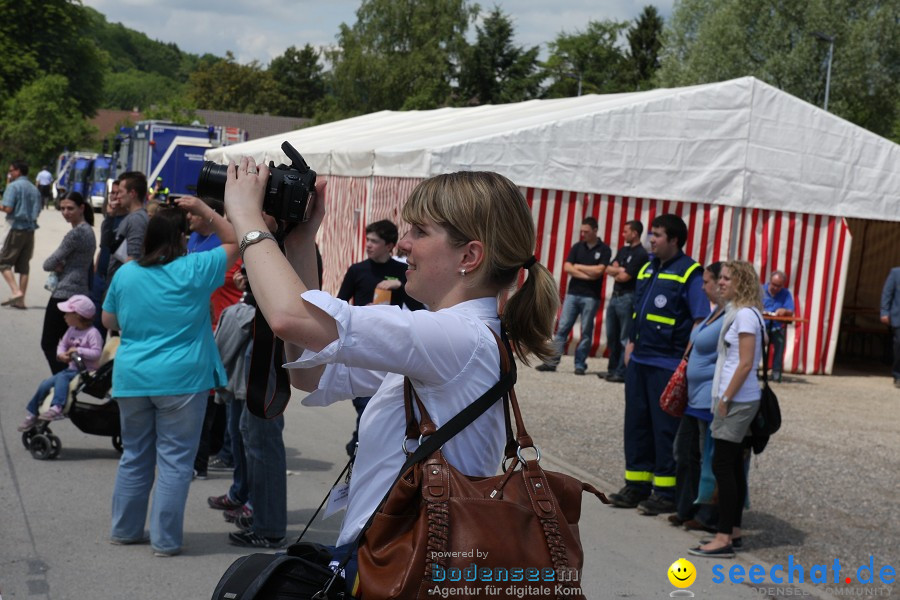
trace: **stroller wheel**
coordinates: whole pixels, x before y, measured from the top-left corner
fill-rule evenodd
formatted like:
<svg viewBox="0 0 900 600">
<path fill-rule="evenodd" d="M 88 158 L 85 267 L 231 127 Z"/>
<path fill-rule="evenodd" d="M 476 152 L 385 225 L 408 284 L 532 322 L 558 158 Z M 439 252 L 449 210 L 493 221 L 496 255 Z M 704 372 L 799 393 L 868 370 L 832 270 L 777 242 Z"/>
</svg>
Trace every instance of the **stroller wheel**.
<svg viewBox="0 0 900 600">
<path fill-rule="evenodd" d="M 123 447 L 121 437 L 120 435 L 114 435 L 112 438 L 112 445 L 119 453 L 123 453 Z"/>
<path fill-rule="evenodd" d="M 59 437 L 55 435 L 48 435 L 48 437 L 51 447 L 50 453 L 48 458 L 56 458 L 59 454 L 61 450 L 61 441 Z"/>
<path fill-rule="evenodd" d="M 45 434 L 37 434 L 32 437 L 29 449 L 34 459 L 43 460 L 51 458 L 52 446 L 50 439 Z"/>
<path fill-rule="evenodd" d="M 21 438 L 24 446 L 26 450 L 30 450 L 31 446 L 31 441 L 34 436 L 36 432 L 35 433 L 34 427 L 23 432 Z"/>
</svg>

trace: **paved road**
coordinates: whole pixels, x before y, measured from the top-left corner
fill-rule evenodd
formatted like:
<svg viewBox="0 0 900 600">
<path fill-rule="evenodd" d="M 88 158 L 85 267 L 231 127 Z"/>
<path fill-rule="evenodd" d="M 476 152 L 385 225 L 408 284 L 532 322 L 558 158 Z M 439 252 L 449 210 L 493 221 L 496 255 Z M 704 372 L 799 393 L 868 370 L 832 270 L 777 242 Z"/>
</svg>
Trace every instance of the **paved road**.
<svg viewBox="0 0 900 600">
<path fill-rule="evenodd" d="M 108 543 L 110 501 L 118 456 L 107 438 L 85 435 L 66 420 L 52 426 L 64 445 L 57 460 L 37 461 L 23 448 L 16 427 L 23 417 L 25 403 L 48 370 L 39 347 L 40 328 L 48 295 L 41 287 L 44 278 L 39 266 L 67 229 L 58 213 L 52 211 L 42 214 L 27 311 L 0 310 L 0 361 L 3 371 L 0 387 L 0 570 L 0 595 L 7 599 L 99 600 L 208 599 L 220 575 L 235 558 L 249 552 L 226 544 L 230 527 L 218 512 L 206 508 L 205 497 L 224 493 L 230 481 L 223 473 L 192 484 L 186 514 L 184 555 L 171 558 L 154 558 L 148 546 L 113 546 Z M 635 512 L 612 509 L 586 496 L 580 527 L 586 557 L 584 588 L 587 598 L 664 598 L 674 590 L 667 578 L 667 569 L 699 536 L 670 527 L 665 520 L 639 517 Z M 345 443 L 355 416 L 349 402 L 327 408 L 302 408 L 296 398 L 287 411 L 285 434 L 288 458 L 289 535 L 297 535 L 343 466 Z M 712 567 L 719 562 L 696 559 L 697 582 L 690 588 L 698 598 L 757 598 L 761 594 L 748 585 L 712 584 Z M 339 526 L 340 515 L 312 526 L 310 539 L 331 543 Z M 547 456 L 544 466 L 573 473 L 609 492 L 618 488 Z M 724 561 L 725 568 L 760 562 L 751 555 L 741 555 L 737 561 Z M 792 594 L 807 593 L 809 598 L 825 597 L 813 588 L 788 586 Z M 518 543 L 513 532 L 495 532 L 509 537 L 510 544 Z"/>
</svg>

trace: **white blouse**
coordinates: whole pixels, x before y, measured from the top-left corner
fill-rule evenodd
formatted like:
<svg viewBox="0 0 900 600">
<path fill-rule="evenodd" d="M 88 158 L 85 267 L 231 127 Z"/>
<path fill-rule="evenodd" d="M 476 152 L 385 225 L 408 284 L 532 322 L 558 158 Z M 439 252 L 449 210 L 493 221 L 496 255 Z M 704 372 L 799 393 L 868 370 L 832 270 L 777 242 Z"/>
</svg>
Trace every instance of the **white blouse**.
<svg viewBox="0 0 900 600">
<path fill-rule="evenodd" d="M 405 460 L 401 447 L 406 431 L 403 397 L 403 377 L 408 376 L 436 425 L 441 426 L 498 382 L 500 369 L 499 350 L 491 330 L 500 334 L 497 298 L 482 298 L 465 302 L 439 311 L 404 311 L 395 306 L 352 306 L 321 291 L 306 291 L 302 298 L 335 318 L 339 338 L 317 353 L 306 350 L 298 360 L 285 366 L 289 368 L 306 368 L 327 364 L 317 389 L 302 400 L 303 405 L 324 406 L 336 401 L 362 396 L 372 396 L 362 416 L 359 431 L 359 446 L 349 492 L 349 504 L 337 543 L 343 545 L 354 540 L 397 476 Z M 498 402 L 443 447 L 443 454 L 453 466 L 468 476 L 492 476 L 498 471 L 505 443 L 505 429 L 502 403 Z"/>
</svg>

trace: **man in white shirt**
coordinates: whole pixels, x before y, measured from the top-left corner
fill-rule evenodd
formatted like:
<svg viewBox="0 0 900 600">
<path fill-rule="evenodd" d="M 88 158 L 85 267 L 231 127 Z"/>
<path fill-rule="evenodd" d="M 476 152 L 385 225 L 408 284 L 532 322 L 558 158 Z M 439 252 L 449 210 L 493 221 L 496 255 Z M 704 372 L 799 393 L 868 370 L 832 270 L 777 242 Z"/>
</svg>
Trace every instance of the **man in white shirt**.
<svg viewBox="0 0 900 600">
<path fill-rule="evenodd" d="M 40 193 L 43 209 L 48 207 L 51 194 L 51 186 L 53 179 L 53 177 L 49 170 L 49 166 L 44 166 L 41 171 L 38 172 L 36 176 L 36 182 L 38 190 Z"/>
</svg>

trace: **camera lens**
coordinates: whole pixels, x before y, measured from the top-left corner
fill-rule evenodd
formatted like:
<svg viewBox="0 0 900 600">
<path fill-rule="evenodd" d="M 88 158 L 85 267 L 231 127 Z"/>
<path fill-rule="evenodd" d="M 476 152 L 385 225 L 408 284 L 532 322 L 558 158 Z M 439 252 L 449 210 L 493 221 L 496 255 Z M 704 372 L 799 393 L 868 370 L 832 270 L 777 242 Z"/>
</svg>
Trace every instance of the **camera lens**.
<svg viewBox="0 0 900 600">
<path fill-rule="evenodd" d="M 226 182 L 227 180 L 227 165 L 220 165 L 210 161 L 206 161 L 200 173 L 197 184 L 197 196 L 202 199 L 207 200 L 216 200 L 223 201 Z"/>
</svg>

